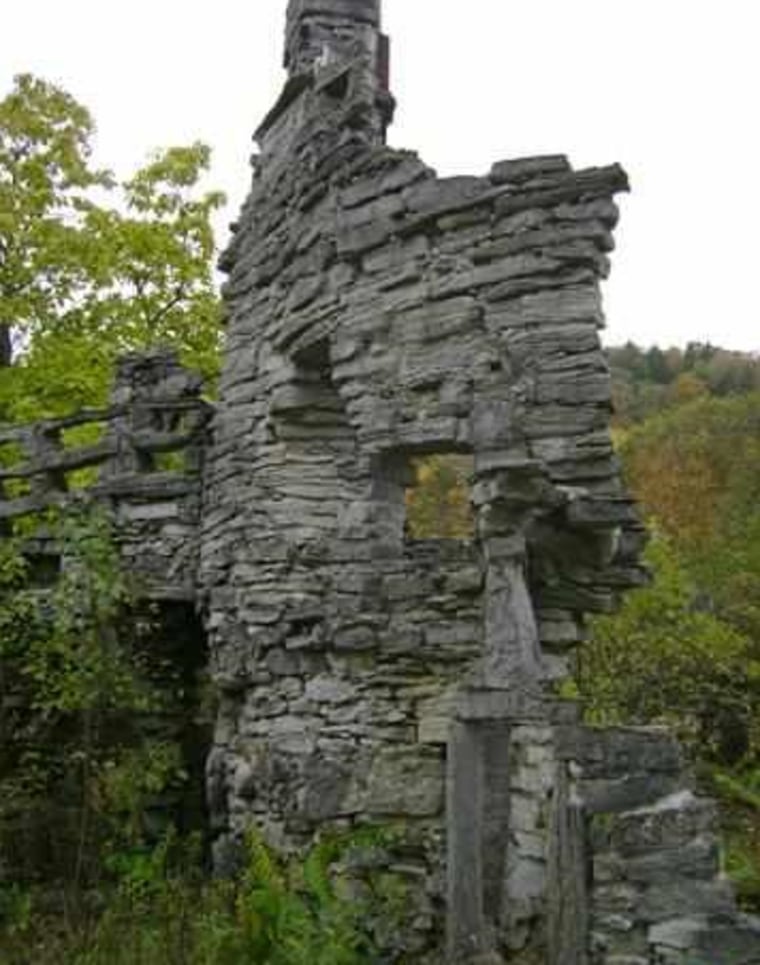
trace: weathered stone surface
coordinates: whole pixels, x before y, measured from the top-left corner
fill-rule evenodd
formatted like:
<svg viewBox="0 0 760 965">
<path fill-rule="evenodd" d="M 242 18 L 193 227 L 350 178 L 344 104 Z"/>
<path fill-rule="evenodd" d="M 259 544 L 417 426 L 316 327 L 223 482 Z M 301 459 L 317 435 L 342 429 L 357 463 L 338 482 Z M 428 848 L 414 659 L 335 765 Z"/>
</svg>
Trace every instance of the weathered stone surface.
<svg viewBox="0 0 760 965">
<path fill-rule="evenodd" d="M 740 965 L 756 965 L 760 960 L 760 922 L 755 918 L 741 915 L 730 919 L 712 919 L 706 916 L 680 917 L 652 927 L 649 934 L 651 943 L 664 965 Z"/>
<path fill-rule="evenodd" d="M 444 793 L 444 777 L 442 763 L 439 756 L 406 750 L 389 750 L 380 754 L 374 762 L 368 778 L 363 809 L 369 815 L 391 817 L 408 816 L 412 817 L 433 816 L 441 813 Z"/>
<path fill-rule="evenodd" d="M 495 163 L 491 170 L 490 179 L 494 184 L 515 183 L 529 180 L 537 176 L 571 172 L 571 167 L 567 158 L 563 155 L 548 155 L 535 157 L 500 161 Z"/>
<path fill-rule="evenodd" d="M 623 813 L 613 829 L 611 840 L 612 846 L 622 854 L 633 855 L 644 853 L 665 846 L 685 845 L 695 836 L 711 830 L 714 825 L 716 814 L 712 802 L 697 798 L 689 791 L 683 791 L 667 797 L 651 805 Z"/>
<path fill-rule="evenodd" d="M 612 727 L 608 728 L 582 728 L 574 732 L 569 730 L 560 735 L 560 753 L 582 765 L 585 779 L 623 777 L 637 770 L 648 773 L 680 774 L 684 766 L 683 753 L 678 743 L 670 733 L 661 728 L 633 728 Z"/>
<path fill-rule="evenodd" d="M 126 360 L 120 369 L 104 441 L 83 451 L 62 448 L 59 433 L 82 419 L 2 430 L 0 442 L 21 442 L 25 460 L 0 476 L 32 481 L 30 496 L 0 502 L 0 519 L 65 501 L 60 475 L 89 464 L 104 466 L 96 493 L 114 507 L 126 560 L 158 598 L 192 600 L 204 615 L 211 674 L 222 696 L 214 746 L 207 764 L 208 804 L 216 867 L 232 870 L 246 827 L 254 821 L 278 848 L 299 848 L 325 826 L 400 821 L 408 830 L 402 866 L 415 854 L 411 899 L 423 909 L 405 942 L 421 963 L 523 961 L 562 965 L 702 961 L 723 943 L 750 965 L 756 925 L 738 918 L 717 873 L 713 807 L 695 797 L 676 742 L 660 731 L 584 728 L 576 707 L 550 699 L 551 686 L 569 673 L 586 612 L 614 610 L 622 591 L 642 583 L 643 527 L 622 486 L 610 439 L 610 380 L 597 333 L 604 322 L 599 283 L 607 274 L 618 212 L 612 196 L 628 186 L 619 166 L 576 172 L 562 155 L 497 162 L 488 177 L 439 178 L 414 155 L 384 145 L 392 110 L 379 0 L 291 0 L 288 6 L 285 90 L 260 127 L 252 188 L 223 261 L 228 321 L 224 362 L 211 439 L 199 382 L 164 354 Z M 405 493 L 420 455 L 467 452 L 473 456 L 472 500 L 476 523 L 473 541 L 411 540 L 405 530 Z M 177 450 L 183 471 L 161 472 L 161 455 Z"/>
</svg>

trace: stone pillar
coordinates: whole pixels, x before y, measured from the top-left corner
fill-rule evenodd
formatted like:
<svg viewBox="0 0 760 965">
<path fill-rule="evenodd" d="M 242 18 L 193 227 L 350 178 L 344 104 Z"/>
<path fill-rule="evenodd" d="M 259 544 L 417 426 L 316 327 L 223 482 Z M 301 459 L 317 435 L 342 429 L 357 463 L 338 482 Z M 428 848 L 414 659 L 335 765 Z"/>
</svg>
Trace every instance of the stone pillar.
<svg viewBox="0 0 760 965">
<path fill-rule="evenodd" d="M 111 421 L 109 433 L 115 444 L 115 454 L 103 469 L 102 478 L 134 474 L 152 470 L 151 454 L 142 451 L 134 444 L 135 437 L 141 432 L 171 433 L 177 430 L 172 422 L 180 416 L 183 407 L 188 410 L 184 414 L 186 434 L 196 433 L 197 437 L 183 447 L 191 450 L 189 470 L 197 473 L 200 469 L 203 425 L 207 417 L 206 406 L 200 398 L 203 386 L 201 377 L 181 366 L 174 350 L 159 348 L 150 351 L 125 355 L 119 360 L 110 401 L 117 414 Z"/>
<path fill-rule="evenodd" d="M 484 909 L 482 846 L 483 834 L 484 763 L 478 724 L 456 720 L 452 727 L 448 748 L 447 799 L 447 870 L 448 878 L 447 961 L 453 965 L 488 950 L 489 944 Z"/>
<path fill-rule="evenodd" d="M 570 780 L 565 762 L 559 762 L 552 811 L 548 854 L 547 941 L 549 965 L 588 965 L 589 912 L 587 838 L 585 824 L 586 820 L 581 802 L 572 798 Z"/>
<path fill-rule="evenodd" d="M 479 671 L 481 678 L 477 683 L 485 690 L 516 690 L 537 691 L 542 675 L 538 630 L 526 580 L 526 540 L 519 530 L 512 535 L 500 535 L 483 540 L 487 567 L 486 571 L 484 656 Z"/>
<path fill-rule="evenodd" d="M 486 567 L 486 588 L 484 606 L 484 649 L 482 659 L 468 682 L 471 690 L 506 691 L 528 706 L 541 702 L 545 677 L 537 622 L 527 582 L 527 533 L 534 518 L 558 504 L 558 496 L 546 480 L 540 464 L 523 458 L 479 474 L 473 489 L 473 500 L 477 513 L 477 528 Z"/>
<path fill-rule="evenodd" d="M 551 494 L 537 465 L 525 460 L 480 475 L 472 491 L 486 570 L 482 656 L 470 674 L 460 695 L 448 751 L 448 959 L 452 964 L 466 962 L 474 956 L 489 956 L 496 962 L 508 899 L 509 874 L 524 870 L 510 853 L 512 787 L 521 780 L 520 762 L 512 762 L 512 735 L 516 728 L 521 741 L 527 727 L 547 724 L 539 633 L 528 586 L 526 532 L 535 513 L 539 512 Z"/>
</svg>

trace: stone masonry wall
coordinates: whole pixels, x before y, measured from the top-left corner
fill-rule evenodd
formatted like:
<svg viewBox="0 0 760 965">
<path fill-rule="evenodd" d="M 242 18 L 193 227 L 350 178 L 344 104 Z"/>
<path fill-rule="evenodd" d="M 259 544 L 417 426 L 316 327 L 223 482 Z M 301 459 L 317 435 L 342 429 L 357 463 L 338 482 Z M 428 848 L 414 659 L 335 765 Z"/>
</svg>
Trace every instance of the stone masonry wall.
<svg viewBox="0 0 760 965">
<path fill-rule="evenodd" d="M 203 467 L 211 408 L 201 397 L 202 380 L 183 368 L 172 351 L 158 349 L 124 357 L 117 368 L 109 408 L 82 412 L 29 425 L 0 427 L 0 442 L 5 460 L 0 472 L 0 520 L 6 526 L 8 521 L 89 498 L 99 501 L 109 510 L 126 564 L 139 581 L 142 596 L 156 600 L 196 602 Z M 57 560 L 58 550 L 41 527 L 30 541 L 29 553 Z M 83 429 L 93 441 L 81 443 Z M 18 490 L 9 496 L 9 486 Z"/>
<path fill-rule="evenodd" d="M 647 579 L 638 561 L 645 534 L 621 482 L 609 435 L 610 383 L 598 336 L 603 320 L 598 282 L 607 275 L 618 213 L 612 197 L 628 185 L 619 166 L 576 172 L 562 155 L 498 162 L 488 176 L 439 179 L 416 155 L 384 146 L 393 104 L 387 88 L 387 51 L 377 0 L 291 0 L 286 23 L 286 88 L 259 130 L 252 188 L 223 261 L 228 321 L 225 363 L 206 482 L 200 574 L 214 677 L 221 692 L 221 711 L 207 773 L 217 864 L 228 866 L 246 827 L 254 821 L 278 848 L 296 849 L 326 829 L 390 823 L 405 829 L 403 861 L 413 916 L 403 941 L 416 962 L 462 962 L 482 956 L 536 956 L 537 961 L 638 963 L 665 946 L 648 911 L 648 885 L 634 891 L 625 923 L 614 907 L 618 884 L 632 870 L 619 839 L 640 806 L 674 811 L 687 825 L 692 807 L 682 770 L 651 737 L 598 738 L 578 725 L 576 712 L 552 699 L 552 685 L 569 674 L 586 613 L 613 610 L 621 592 Z M 474 464 L 472 498 L 478 525 L 474 541 L 414 541 L 405 532 L 405 496 L 413 458 L 429 453 L 471 453 Z M 685 914 L 720 911 L 724 885 L 711 885 L 701 906 L 696 883 L 681 908 Z M 664 829 L 651 862 L 661 868 L 671 842 Z"/>
<path fill-rule="evenodd" d="M 721 871 L 719 842 L 716 836 L 716 810 L 712 802 L 697 796 L 677 742 L 665 731 L 653 729 L 585 728 L 558 731 L 555 744 L 564 767 L 568 768 L 571 799 L 585 822 L 578 834 L 577 849 L 585 850 L 586 904 L 589 921 L 589 961 L 613 965 L 736 965 L 760 961 L 760 921 L 737 914 L 733 891 Z M 560 952 L 552 961 L 565 961 Z"/>
<path fill-rule="evenodd" d="M 84 455 L 51 454 L 60 425 L 20 433 L 25 446 L 46 444 L 10 478 L 33 477 L 36 488 L 22 505 L 0 502 L 0 518 L 58 499 L 59 469 L 105 462 L 97 491 L 119 518 L 125 556 L 156 598 L 193 601 L 203 615 L 220 707 L 205 776 L 214 859 L 220 873 L 234 867 L 246 829 L 255 824 L 276 848 L 294 852 L 331 829 L 392 828 L 395 843 L 381 859 L 406 881 L 408 921 L 388 942 L 387 961 L 489 965 L 507 961 L 559 965 L 758 965 L 760 925 L 739 915 L 720 872 L 711 805 L 697 797 L 677 746 L 664 732 L 583 727 L 578 708 L 556 699 L 556 685 L 568 677 L 587 613 L 612 611 L 624 591 L 647 581 L 639 558 L 646 534 L 622 485 L 609 434 L 610 380 L 598 337 L 603 323 L 599 283 L 607 275 L 618 213 L 613 197 L 628 186 L 620 166 L 577 171 L 560 155 L 497 162 L 486 177 L 440 178 L 414 154 L 384 144 L 394 105 L 388 89 L 388 41 L 380 31 L 380 0 L 290 0 L 287 15 L 284 90 L 260 128 L 251 190 L 223 259 L 227 321 L 223 375 L 209 443 L 199 385 L 164 355 L 125 361 L 102 445 Z M 471 540 L 414 540 L 407 534 L 405 494 L 418 456 L 470 454 L 475 535 Z M 183 471 L 162 467 L 161 453 L 187 449 Z"/>
</svg>

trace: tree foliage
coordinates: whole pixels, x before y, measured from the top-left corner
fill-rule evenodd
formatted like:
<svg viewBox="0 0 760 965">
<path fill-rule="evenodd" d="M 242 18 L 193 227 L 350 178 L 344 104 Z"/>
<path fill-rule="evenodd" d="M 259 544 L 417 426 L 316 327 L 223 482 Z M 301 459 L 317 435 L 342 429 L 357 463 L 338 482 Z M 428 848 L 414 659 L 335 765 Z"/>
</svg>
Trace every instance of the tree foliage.
<svg viewBox="0 0 760 965">
<path fill-rule="evenodd" d="M 64 91 L 30 75 L 17 76 L 13 91 L 0 104 L 0 339 L 0 363 L 7 365 L 11 360 L 11 327 L 24 332 L 54 324 L 85 282 L 87 264 L 93 253 L 82 225 L 89 206 L 88 193 L 95 185 L 107 189 L 112 183 L 109 173 L 91 168 L 91 139 L 95 127 L 88 111 Z"/>
<path fill-rule="evenodd" d="M 654 586 L 629 595 L 619 615 L 594 620 L 590 643 L 582 650 L 580 685 L 594 717 L 604 720 L 669 723 L 679 731 L 722 802 L 729 845 L 729 866 L 748 908 L 760 909 L 760 598 L 760 392 L 741 392 L 742 380 L 735 381 L 729 395 L 712 395 L 710 370 L 699 367 L 727 360 L 729 353 L 693 345 L 681 357 L 693 370 L 675 376 L 665 408 L 618 434 L 627 478 L 656 534 L 649 552 L 655 576 Z M 715 384 L 724 393 L 725 380 Z"/>
<path fill-rule="evenodd" d="M 672 347 L 664 351 L 655 345 L 645 350 L 630 342 L 622 346 L 609 348 L 607 354 L 612 374 L 617 423 L 623 425 L 635 424 L 663 410 L 705 395 L 720 397 L 740 395 L 760 389 L 760 359 L 757 355 L 723 349 L 706 343 L 692 342 L 683 349 Z"/>
<path fill-rule="evenodd" d="M 760 644 L 760 392 L 722 399 L 704 397 L 653 418 L 628 434 L 622 452 L 629 480 L 636 495 L 672 541 L 708 602 L 721 616 Z"/>
<path fill-rule="evenodd" d="M 471 457 L 462 455 L 433 455 L 416 459 L 413 463 L 414 484 L 406 492 L 407 527 L 410 537 L 417 539 L 463 539 L 472 538 L 474 530 L 474 519 L 470 501 L 470 479 L 473 470 Z"/>
<path fill-rule="evenodd" d="M 760 393 L 751 393 L 723 398 L 702 395 L 648 419 L 626 433 L 620 448 L 628 482 L 660 536 L 652 549 L 658 581 L 652 589 L 632 595 L 619 616 L 597 623 L 589 660 L 602 660 L 617 678 L 615 699 L 630 712 L 637 706 L 645 716 L 663 708 L 657 679 L 670 680 L 667 669 L 657 670 L 660 658 L 675 659 L 669 638 L 686 648 L 697 647 L 694 660 L 673 671 L 683 688 L 670 694 L 671 715 L 692 716 L 691 698 L 709 686 L 730 701 L 757 704 L 760 651 Z M 610 663 L 615 633 L 625 654 L 642 652 L 624 671 Z M 742 711 L 748 755 L 760 758 L 747 714 Z M 606 671 L 599 676 L 592 672 L 594 688 L 611 685 Z M 725 646 L 732 642 L 735 654 L 727 666 Z M 700 753 L 710 752 L 712 738 L 705 737 Z"/>
<path fill-rule="evenodd" d="M 587 699 L 592 718 L 604 723 L 641 724 L 662 723 L 675 728 L 697 756 L 729 766 L 760 756 L 760 657 L 752 640 L 729 622 L 701 606 L 698 588 L 685 570 L 669 540 L 660 534 L 652 540 L 647 555 L 655 577 L 652 586 L 629 594 L 619 614 L 594 618 L 592 642 L 581 651 L 581 690 Z"/>
<path fill-rule="evenodd" d="M 47 589 L 35 581 L 17 543 L 3 541 L 0 571 L 0 698 L 3 753 L 0 759 L 0 840 L 5 861 L 2 878 L 10 874 L 23 883 L 40 877 L 60 881 L 74 893 L 99 878 L 102 859 L 110 850 L 143 841 L 136 827 L 147 800 L 175 780 L 182 780 L 179 749 L 141 727 L 141 720 L 173 703 L 170 684 L 157 687 L 156 665 L 149 660 L 152 625 L 139 615 L 105 516 L 99 511 L 84 509 L 52 525 L 65 566 L 56 583 Z"/>
<path fill-rule="evenodd" d="M 0 362 L 0 411 L 8 420 L 26 420 L 104 403 L 115 358 L 122 352 L 161 343 L 178 347 L 185 362 L 213 379 L 217 369 L 221 311 L 213 279 L 214 240 L 210 218 L 224 201 L 220 192 L 200 190 L 200 181 L 210 165 L 210 150 L 200 143 L 163 150 L 124 182 L 91 164 L 94 124 L 89 112 L 64 90 L 24 74 L 0 105 Z"/>
</svg>

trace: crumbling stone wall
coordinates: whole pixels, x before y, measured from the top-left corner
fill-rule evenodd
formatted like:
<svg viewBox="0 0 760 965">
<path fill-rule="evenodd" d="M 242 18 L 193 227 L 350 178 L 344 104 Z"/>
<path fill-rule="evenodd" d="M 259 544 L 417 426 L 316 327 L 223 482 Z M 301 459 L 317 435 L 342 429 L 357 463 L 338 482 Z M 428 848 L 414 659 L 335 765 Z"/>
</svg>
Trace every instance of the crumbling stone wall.
<svg viewBox="0 0 760 965">
<path fill-rule="evenodd" d="M 62 566 L 62 548 L 45 520 L 44 510 L 96 502 L 109 513 L 119 550 L 135 586 L 134 615 L 141 622 L 130 643 L 140 653 L 142 671 L 162 696 L 162 709 L 112 722 L 126 742 L 145 734 L 178 744 L 189 784 L 170 787 L 152 802 L 146 817 L 146 830 L 159 838 L 169 821 L 182 830 L 198 830 L 206 826 L 203 777 L 211 730 L 201 708 L 206 636 L 195 605 L 204 453 L 211 408 L 201 399 L 202 381 L 180 365 L 174 353 L 159 349 L 123 358 L 118 365 L 109 407 L 33 424 L 0 427 L 3 466 L 0 470 L 0 526 L 35 513 L 36 528 L 26 520 L 23 548 L 30 563 L 30 584 L 39 591 L 42 605 Z M 68 813 L 58 828 L 45 811 L 12 815 L 3 824 L 5 852 L 0 875 L 23 881 L 47 868 L 51 874 L 59 873 L 70 823 Z M 25 693 L 13 691 L 13 679 L 4 679 L 0 694 L 0 715 L 9 728 L 3 737 L 12 751 L 25 731 L 15 725 L 29 710 Z M 51 827 L 60 837 L 55 847 L 50 846 Z M 83 428 L 91 442 L 83 444 Z"/>
<path fill-rule="evenodd" d="M 459 963 L 479 955 L 533 955 L 550 962 L 647 962 L 667 946 L 662 921 L 731 910 L 707 833 L 706 807 L 690 796 L 680 759 L 666 736 L 632 731 L 600 736 L 581 727 L 573 709 L 552 698 L 552 685 L 568 676 L 586 613 L 613 609 L 620 593 L 646 579 L 638 561 L 644 532 L 621 484 L 609 436 L 610 382 L 597 334 L 603 322 L 598 283 L 607 273 L 618 213 L 612 197 L 628 185 L 619 166 L 576 172 L 561 155 L 499 162 L 486 177 L 438 178 L 416 155 L 384 146 L 393 104 L 387 88 L 387 50 L 377 0 L 291 0 L 287 20 L 285 90 L 259 130 L 252 188 L 223 261 L 228 317 L 226 357 L 205 492 L 200 575 L 221 709 L 208 775 L 217 862 L 224 867 L 246 826 L 253 820 L 279 848 L 296 848 L 323 829 L 386 822 L 403 823 L 413 925 L 406 941 L 417 961 L 439 962 L 445 932 L 448 960 Z M 412 459 L 426 453 L 471 453 L 474 461 L 472 496 L 478 526 L 473 541 L 410 540 L 405 532 L 405 493 Z M 676 872 L 658 892 L 671 850 L 694 838 L 701 863 L 695 878 Z"/>
<path fill-rule="evenodd" d="M 759 925 L 736 914 L 730 890 L 720 876 L 711 805 L 696 797 L 677 746 L 659 730 L 593 730 L 580 724 L 578 708 L 556 699 L 556 685 L 570 674 L 586 613 L 611 611 L 624 591 L 647 579 L 638 559 L 646 534 L 622 486 L 609 435 L 610 383 L 598 336 L 603 323 L 599 283 L 607 274 L 618 212 L 613 197 L 628 184 L 618 165 L 576 172 L 562 155 L 497 162 L 486 177 L 440 178 L 414 154 L 385 146 L 394 104 L 388 89 L 388 43 L 380 31 L 380 0 L 290 0 L 287 17 L 284 91 L 259 129 L 252 188 L 222 262 L 228 320 L 224 366 L 211 443 L 203 449 L 205 413 L 192 380 L 171 369 L 172 403 L 188 401 L 189 470 L 169 482 L 142 453 L 161 452 L 182 428 L 152 424 L 163 389 L 134 361 L 105 457 L 119 463 L 102 481 L 104 498 L 114 499 L 134 568 L 150 574 L 157 593 L 192 595 L 203 614 L 220 706 L 206 772 L 214 858 L 220 872 L 233 866 L 244 830 L 254 822 L 278 849 L 297 849 L 327 829 L 393 825 L 400 845 L 385 860 L 407 878 L 409 923 L 397 937 L 409 960 L 424 963 L 546 962 L 550 965 L 721 965 L 760 962 Z M 413 459 L 435 453 L 472 455 L 473 540 L 413 540 L 404 523 Z"/>
<path fill-rule="evenodd" d="M 141 594 L 147 599 L 195 602 L 199 547 L 198 534 L 201 509 L 203 462 L 212 407 L 202 399 L 202 379 L 182 368 L 173 352 L 160 349 L 123 357 L 117 368 L 109 406 L 102 410 L 89 410 L 29 425 L 0 427 L 0 444 L 6 454 L 0 473 L 0 485 L 21 484 L 27 491 L 10 498 L 5 490 L 0 498 L 0 521 L 4 522 L 69 504 L 85 497 L 101 501 L 109 509 L 118 533 L 122 556 L 141 587 Z M 29 553 L 56 561 L 59 550 L 41 529 L 30 542 Z M 98 438 L 87 445 L 70 441 L 69 432 L 91 429 Z M 94 471 L 96 479 L 82 487 L 81 470 Z"/>
</svg>

